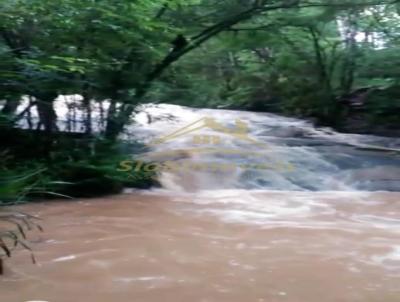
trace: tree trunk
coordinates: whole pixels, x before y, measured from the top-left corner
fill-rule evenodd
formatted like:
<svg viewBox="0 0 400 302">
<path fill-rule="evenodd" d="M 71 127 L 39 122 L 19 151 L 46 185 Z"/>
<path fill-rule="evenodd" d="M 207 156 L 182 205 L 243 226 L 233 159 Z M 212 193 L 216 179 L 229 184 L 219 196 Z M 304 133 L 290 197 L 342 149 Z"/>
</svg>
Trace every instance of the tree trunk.
<svg viewBox="0 0 400 302">
<path fill-rule="evenodd" d="M 14 115 L 20 103 L 20 101 L 15 99 L 7 99 L 6 103 L 2 109 L 1 112 L 2 114 L 12 116 Z"/>
<path fill-rule="evenodd" d="M 89 95 L 86 93 L 84 93 L 83 96 L 83 104 L 86 111 L 85 126 L 85 130 L 86 134 L 91 135 L 92 133 L 92 116 L 91 101 Z"/>
<path fill-rule="evenodd" d="M 312 37 L 314 49 L 315 57 L 315 65 L 317 69 L 318 73 L 319 82 L 323 87 L 325 91 L 328 95 L 332 95 L 331 81 L 327 68 L 326 55 L 323 48 L 321 47 L 320 40 L 320 33 L 315 28 L 311 27 L 310 26 L 309 30 Z"/>
<path fill-rule="evenodd" d="M 30 130 L 33 129 L 33 125 L 31 109 L 33 105 L 34 100 L 33 97 L 29 96 L 29 109 L 27 111 L 26 115 L 26 119 L 28 126 Z"/>
<path fill-rule="evenodd" d="M 110 100 L 110 105 L 108 109 L 107 116 L 105 135 L 106 138 L 111 140 L 115 140 L 119 133 L 118 132 L 119 128 L 116 115 L 116 108 L 117 104 L 115 99 L 111 99 L 113 100 Z"/>
<path fill-rule="evenodd" d="M 57 116 L 53 106 L 54 100 L 57 96 L 56 94 L 45 94 L 41 95 L 34 95 L 37 100 L 37 106 L 40 122 L 40 124 L 44 126 L 44 130 L 48 133 L 52 133 L 57 130 L 57 124 L 56 126 Z"/>
<path fill-rule="evenodd" d="M 7 99 L 5 104 L 1 111 L 1 114 L 5 116 L 4 121 L 4 126 L 12 128 L 15 124 L 15 114 L 18 107 L 20 103 L 20 101 L 15 99 Z"/>
<path fill-rule="evenodd" d="M 357 50 L 358 52 L 356 37 L 358 30 L 357 17 L 358 19 L 359 15 L 356 11 L 352 11 L 347 17 L 346 21 L 344 22 L 346 29 L 346 40 L 345 38 L 346 55 L 343 61 L 343 64 L 341 78 L 341 89 L 343 94 L 351 92 L 354 82 L 354 76 L 357 65 L 356 61 L 357 57 Z"/>
<path fill-rule="evenodd" d="M 110 112 L 107 120 L 107 124 L 105 133 L 105 137 L 108 139 L 113 141 L 117 139 L 118 135 L 122 132 L 126 124 L 128 123 L 131 116 L 134 112 L 136 106 L 131 104 L 123 104 L 119 110 L 119 112 L 114 111 L 114 113 L 110 119 Z"/>
</svg>

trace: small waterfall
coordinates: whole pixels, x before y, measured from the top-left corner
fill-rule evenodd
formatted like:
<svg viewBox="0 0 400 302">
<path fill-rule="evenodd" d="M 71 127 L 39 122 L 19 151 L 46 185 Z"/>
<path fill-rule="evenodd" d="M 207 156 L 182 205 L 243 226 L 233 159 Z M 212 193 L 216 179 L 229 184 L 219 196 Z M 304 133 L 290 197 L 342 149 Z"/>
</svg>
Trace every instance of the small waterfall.
<svg viewBox="0 0 400 302">
<path fill-rule="evenodd" d="M 188 191 L 230 189 L 298 191 L 400 191 L 400 139 L 387 138 L 374 136 L 338 133 L 328 128 L 317 128 L 307 121 L 266 113 L 257 113 L 237 111 L 205 109 L 195 109 L 181 106 L 160 104 L 142 106 L 142 112 L 136 116 L 136 122 L 129 131 L 138 139 L 150 145 L 151 151 L 142 157 L 147 160 L 160 163 L 154 167 L 160 172 L 162 184 L 166 189 Z"/>
</svg>

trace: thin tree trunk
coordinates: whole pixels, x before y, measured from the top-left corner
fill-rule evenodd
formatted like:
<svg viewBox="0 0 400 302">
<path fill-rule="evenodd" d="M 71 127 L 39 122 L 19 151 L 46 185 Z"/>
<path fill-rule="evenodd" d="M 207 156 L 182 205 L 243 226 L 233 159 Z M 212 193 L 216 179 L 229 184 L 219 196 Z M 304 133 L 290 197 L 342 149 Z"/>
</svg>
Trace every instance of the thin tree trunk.
<svg viewBox="0 0 400 302">
<path fill-rule="evenodd" d="M 352 89 L 354 82 L 354 76 L 357 65 L 356 63 L 357 55 L 357 45 L 356 36 L 358 32 L 357 20 L 358 16 L 357 12 L 353 11 L 348 15 L 345 23 L 346 31 L 346 38 L 345 42 L 346 50 L 346 56 L 343 61 L 342 73 L 341 78 L 341 88 L 343 94 L 349 93 Z"/>
<path fill-rule="evenodd" d="M 15 113 L 20 103 L 20 101 L 15 99 L 7 99 L 5 104 L 1 111 L 2 114 L 7 115 L 12 117 Z"/>
<path fill-rule="evenodd" d="M 37 95 L 35 96 L 37 100 L 37 106 L 40 122 L 40 124 L 44 126 L 44 130 L 48 133 L 52 133 L 57 130 L 57 124 L 56 126 L 57 116 L 53 106 L 54 100 L 57 96 L 53 94 L 48 94 L 46 95 Z"/>
<path fill-rule="evenodd" d="M 72 126 L 73 132 L 76 132 L 77 130 L 77 108 L 76 101 L 74 98 L 72 101 Z"/>
<path fill-rule="evenodd" d="M 1 115 L 2 114 L 6 117 L 4 120 L 5 124 L 3 124 L 7 127 L 12 128 L 15 124 L 15 117 L 16 111 L 21 101 L 13 99 L 9 98 L 11 99 L 7 99 L 5 104 L 1 111 Z"/>
<path fill-rule="evenodd" d="M 91 135 L 92 133 L 92 116 L 91 101 L 89 96 L 87 93 L 83 93 L 83 101 L 82 101 L 86 112 L 85 121 L 85 130 L 86 134 Z"/>
<path fill-rule="evenodd" d="M 32 130 L 33 128 L 32 116 L 31 109 L 33 105 L 34 101 L 33 97 L 29 96 L 29 107 L 26 114 L 26 118 L 29 129 Z"/>
<path fill-rule="evenodd" d="M 316 66 L 318 71 L 319 82 L 323 85 L 325 91 L 330 95 L 332 94 L 331 83 L 331 79 L 329 78 L 329 74 L 327 70 L 326 61 L 326 56 L 322 47 L 321 48 L 320 40 L 320 36 L 317 30 L 311 27 L 309 28 L 312 38 L 314 47 L 315 57 Z"/>
<path fill-rule="evenodd" d="M 107 115 L 107 119 L 105 133 L 105 137 L 112 140 L 116 139 L 117 135 L 122 131 L 122 129 L 118 122 L 116 114 L 117 113 L 116 106 L 116 101 L 117 100 L 114 99 L 110 100 L 110 105 L 108 109 Z"/>
<path fill-rule="evenodd" d="M 99 126 L 100 131 L 105 131 L 105 122 L 106 124 L 105 117 L 105 113 L 103 101 L 100 101 L 99 104 L 100 118 L 98 128 Z"/>
</svg>

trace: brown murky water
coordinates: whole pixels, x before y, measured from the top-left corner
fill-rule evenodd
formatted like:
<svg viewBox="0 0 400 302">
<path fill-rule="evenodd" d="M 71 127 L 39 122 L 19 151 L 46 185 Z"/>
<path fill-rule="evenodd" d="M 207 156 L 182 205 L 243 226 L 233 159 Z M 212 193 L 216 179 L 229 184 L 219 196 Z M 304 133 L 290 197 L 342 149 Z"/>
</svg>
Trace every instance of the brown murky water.
<svg viewBox="0 0 400 302">
<path fill-rule="evenodd" d="M 0 302 L 18 302 L 36 300 L 59 302 L 201 301 L 237 301 L 338 302 L 375 301 L 400 302 L 400 193 L 280 192 L 227 190 L 192 194 L 159 192 L 141 192 L 100 199 L 71 202 L 57 202 L 26 205 L 22 209 L 43 218 L 44 233 L 31 235 L 32 245 L 38 262 L 37 266 L 32 264 L 26 251 L 18 251 L 12 259 L 6 261 L 5 275 L 0 280 Z"/>
</svg>

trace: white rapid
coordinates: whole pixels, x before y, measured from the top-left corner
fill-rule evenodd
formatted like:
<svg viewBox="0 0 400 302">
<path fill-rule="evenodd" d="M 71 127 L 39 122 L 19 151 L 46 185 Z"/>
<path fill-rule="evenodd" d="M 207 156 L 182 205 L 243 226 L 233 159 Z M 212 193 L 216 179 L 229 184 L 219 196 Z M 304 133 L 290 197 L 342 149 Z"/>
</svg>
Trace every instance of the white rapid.
<svg viewBox="0 0 400 302">
<path fill-rule="evenodd" d="M 204 121 L 198 122 L 187 129 L 195 129 L 152 146 L 147 160 L 164 161 L 172 159 L 182 166 L 189 162 L 189 167 L 180 171 L 175 170 L 163 174 L 162 179 L 164 187 L 175 190 L 179 188 L 183 190 L 250 189 L 297 191 L 355 191 L 359 190 L 370 191 L 400 191 L 400 139 L 338 133 L 328 128 L 316 128 L 310 123 L 301 120 L 279 116 L 275 114 L 220 110 L 194 109 L 170 105 L 151 105 L 144 107 L 144 112 L 137 117 L 137 124 L 131 128 L 131 133 L 146 143 L 175 132 L 201 119 L 209 119 L 235 132 L 238 120 L 248 128 L 247 140 L 231 134 L 206 127 L 199 127 Z M 208 135 L 217 138 L 217 142 L 205 143 L 195 142 L 198 135 Z M 203 168 L 207 165 L 215 164 L 216 168 Z M 203 163 L 202 167 L 196 169 L 195 163 Z"/>
</svg>

